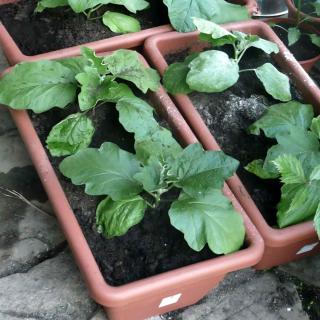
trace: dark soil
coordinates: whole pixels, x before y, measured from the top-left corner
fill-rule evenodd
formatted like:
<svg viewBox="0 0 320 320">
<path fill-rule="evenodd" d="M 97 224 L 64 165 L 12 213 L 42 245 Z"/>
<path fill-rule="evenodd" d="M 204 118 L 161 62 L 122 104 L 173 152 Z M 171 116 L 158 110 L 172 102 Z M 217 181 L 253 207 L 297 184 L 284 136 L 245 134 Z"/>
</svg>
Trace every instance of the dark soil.
<svg viewBox="0 0 320 320">
<path fill-rule="evenodd" d="M 262 135 L 258 136 L 248 134 L 246 129 L 264 113 L 268 106 L 279 103 L 266 93 L 262 85 L 253 72 L 242 72 L 238 83 L 231 88 L 221 93 L 208 94 L 204 93 L 193 93 L 189 95 L 190 98 L 206 124 L 224 152 L 240 161 L 240 166 L 237 173 L 266 220 L 272 226 L 276 225 L 276 206 L 280 199 L 280 184 L 278 180 L 263 180 L 244 170 L 244 166 L 256 159 L 264 159 L 268 150 L 276 141 L 267 138 Z M 269 56 L 257 49 L 250 48 L 241 62 L 240 69 L 255 68 L 267 62 L 273 63 Z M 166 57 L 169 63 L 180 61 L 189 53 L 184 51 Z M 292 91 L 293 99 L 299 99 L 297 91 Z M 230 48 L 225 48 L 223 50 L 228 52 Z"/>
<path fill-rule="evenodd" d="M 284 30 L 276 26 L 272 28 L 277 35 L 289 49 L 297 60 L 300 61 L 311 59 L 315 57 L 320 54 L 320 48 L 316 46 L 311 42 L 309 37 L 306 33 L 305 31 L 301 30 L 302 34 L 301 38 L 294 44 L 290 46 L 288 44 L 288 33 Z M 286 29 L 287 29 L 292 26 L 285 24 L 278 24 L 281 26 Z"/>
<path fill-rule="evenodd" d="M 181 233 L 172 227 L 167 214 L 170 206 L 170 201 L 177 198 L 179 193 L 175 190 L 163 196 L 167 202 L 163 202 L 157 210 L 148 209 L 142 222 L 133 228 L 124 236 L 111 239 L 107 239 L 97 232 L 95 224 L 95 211 L 98 204 L 103 198 L 85 195 L 83 187 L 75 186 L 59 173 L 58 166 L 62 159 L 56 158 L 50 158 L 52 163 L 91 249 L 104 277 L 109 284 L 116 286 L 131 282 L 143 278 L 214 257 L 214 255 L 207 247 L 198 253 L 189 248 Z M 90 115 L 96 125 L 96 131 L 91 147 L 98 147 L 105 141 L 114 142 L 127 151 L 133 152 L 133 136 L 125 131 L 118 121 L 118 113 L 113 105 L 103 105 Z M 72 112 L 77 108 L 73 106 L 65 110 L 55 109 L 40 115 L 31 114 L 33 123 L 44 145 L 51 127 Z"/>
<path fill-rule="evenodd" d="M 34 14 L 34 10 L 36 6 L 37 0 L 22 0 L 15 4 L 9 4 L 0 6 L 0 19 L 7 29 L 23 53 L 27 55 L 33 55 L 47 52 L 112 37 L 116 35 L 103 25 L 100 19 L 88 21 L 84 14 L 77 14 L 67 7 L 63 7 L 52 9 L 48 9 L 41 13 Z M 150 0 L 151 8 L 133 14 L 126 10 L 123 6 L 111 5 L 104 6 L 96 12 L 97 16 L 101 16 L 107 10 L 119 12 L 136 17 L 140 21 L 142 29 L 158 26 L 167 23 L 167 14 L 164 6 L 161 1 L 155 0 Z"/>
</svg>

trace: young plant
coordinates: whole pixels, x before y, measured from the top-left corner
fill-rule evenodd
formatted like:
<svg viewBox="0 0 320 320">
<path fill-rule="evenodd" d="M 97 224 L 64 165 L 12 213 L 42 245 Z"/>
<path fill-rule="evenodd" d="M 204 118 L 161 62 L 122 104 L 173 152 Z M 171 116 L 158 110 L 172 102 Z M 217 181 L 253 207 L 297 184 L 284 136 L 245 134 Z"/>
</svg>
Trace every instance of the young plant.
<svg viewBox="0 0 320 320">
<path fill-rule="evenodd" d="M 320 36 L 316 34 L 309 33 L 305 33 L 301 31 L 301 26 L 304 24 L 302 23 L 309 22 L 311 17 L 307 16 L 303 17 L 301 14 L 302 4 L 301 0 L 297 0 L 297 17 L 295 22 L 295 26 L 287 29 L 282 26 L 272 23 L 271 26 L 280 28 L 286 32 L 288 33 L 288 45 L 291 46 L 293 45 L 300 40 L 301 36 L 304 35 L 308 36 L 311 42 L 316 46 L 320 48 Z M 314 15 L 320 16 L 320 1 L 314 1 L 316 2 L 311 2 L 311 5 L 314 6 L 315 11 L 310 14 L 316 14 Z"/>
<path fill-rule="evenodd" d="M 305 105 L 295 101 L 292 101 L 287 103 L 272 105 L 261 118 L 249 127 L 249 133 L 259 135 L 262 129 L 266 137 L 275 139 L 277 143 L 268 150 L 265 160 L 259 159 L 252 162 L 246 166 L 246 170 L 254 174 L 263 179 L 272 179 L 279 178 L 283 184 L 281 191 L 281 199 L 278 205 L 277 220 L 280 228 L 299 223 L 313 218 L 317 232 L 320 237 L 320 145 L 319 141 L 320 137 L 320 116 L 314 118 L 313 110 L 311 105 Z"/>
<path fill-rule="evenodd" d="M 146 9 L 149 5 L 148 1 L 142 0 L 89 0 L 39 0 L 35 12 L 41 12 L 48 8 L 54 8 L 64 6 L 68 6 L 76 13 L 81 13 L 85 15 L 89 20 L 93 20 L 101 18 L 104 25 L 108 27 L 112 32 L 119 33 L 125 33 L 136 32 L 141 30 L 140 24 L 138 20 L 130 16 L 121 13 L 106 11 L 101 17 L 97 16 L 93 16 L 95 12 L 99 9 L 104 5 L 109 4 L 121 5 L 125 7 L 129 12 L 135 13 L 138 11 Z"/>
<path fill-rule="evenodd" d="M 134 133 L 135 141 L 135 155 L 121 149 L 116 145 L 110 142 L 103 143 L 99 149 L 88 148 L 64 159 L 60 165 L 60 171 L 76 185 L 85 185 L 85 192 L 90 195 L 99 196 L 108 196 L 98 204 L 96 212 L 96 222 L 98 226 L 98 230 L 108 238 L 124 235 L 131 227 L 139 223 L 143 218 L 148 207 L 156 208 L 162 200 L 162 195 L 173 188 L 180 190 L 180 194 L 177 200 L 173 200 L 169 212 L 171 224 L 183 233 L 186 241 L 193 250 L 201 251 L 207 243 L 212 251 L 217 254 L 225 254 L 238 250 L 243 244 L 245 232 L 242 218 L 234 209 L 231 203 L 222 193 L 222 188 L 225 180 L 233 174 L 239 162 L 219 151 L 204 151 L 200 144 L 193 144 L 183 150 L 168 130 L 160 126 L 154 118 L 153 113 L 153 108 L 141 99 L 134 98 L 123 98 L 117 103 L 116 107 L 119 112 L 119 119 L 124 128 L 128 131 Z"/>
<path fill-rule="evenodd" d="M 196 26 L 193 21 L 194 17 L 206 19 L 218 23 L 222 23 L 245 20 L 250 19 L 248 9 L 244 6 L 233 4 L 223 0 L 163 0 L 164 4 L 167 5 L 169 18 L 172 25 L 178 32 L 190 32 L 196 30 Z"/>
<path fill-rule="evenodd" d="M 272 42 L 262 39 L 255 35 L 250 35 L 235 31 L 230 32 L 216 24 L 202 19 L 195 18 L 194 22 L 200 32 L 200 39 L 209 43 L 216 47 L 228 44 L 232 45 L 234 49 L 234 56 L 231 58 L 224 52 L 217 50 L 210 50 L 200 53 L 195 53 L 187 57 L 184 62 L 176 63 L 169 66 L 164 75 L 163 81 L 166 88 L 170 93 L 175 94 L 181 93 L 187 94 L 193 91 L 212 93 L 221 92 L 233 86 L 239 79 L 240 73 L 245 72 L 254 72 L 263 85 L 266 91 L 274 98 L 281 101 L 287 101 L 291 100 L 290 86 L 288 77 L 284 74 L 280 72 L 270 63 L 266 63 L 259 67 L 254 69 L 239 69 L 239 63 L 244 56 L 247 50 L 251 47 L 259 48 L 268 54 L 279 52 L 277 45 Z"/>
<path fill-rule="evenodd" d="M 119 81 L 124 80 L 133 84 L 145 94 L 148 90 L 156 91 L 159 86 L 159 77 L 156 71 L 143 65 L 137 52 L 123 49 L 116 51 L 112 54 L 104 57 L 97 57 L 91 49 L 82 47 L 82 56 L 54 61 L 47 61 L 27 62 L 16 65 L 12 71 L 1 78 L 0 83 L 0 102 L 14 109 L 28 109 L 40 114 L 55 107 L 64 108 L 69 104 L 75 102 L 77 98 L 78 87 L 80 87 L 78 98 L 79 112 L 70 115 L 52 128 L 46 141 L 48 149 L 53 156 L 64 156 L 69 155 L 89 146 L 95 130 L 93 123 L 88 114 L 105 102 L 116 103 L 123 97 L 135 97 L 128 85 Z"/>
</svg>

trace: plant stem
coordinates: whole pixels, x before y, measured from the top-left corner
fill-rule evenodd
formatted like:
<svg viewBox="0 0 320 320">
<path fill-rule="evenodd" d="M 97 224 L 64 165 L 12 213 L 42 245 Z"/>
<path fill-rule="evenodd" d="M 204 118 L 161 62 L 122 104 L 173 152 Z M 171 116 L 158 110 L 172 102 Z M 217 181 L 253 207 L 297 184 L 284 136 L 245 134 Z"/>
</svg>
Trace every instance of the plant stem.
<svg viewBox="0 0 320 320">
<path fill-rule="evenodd" d="M 254 71 L 257 69 L 242 69 L 244 70 L 240 70 L 239 73 L 244 72 Z"/>
</svg>

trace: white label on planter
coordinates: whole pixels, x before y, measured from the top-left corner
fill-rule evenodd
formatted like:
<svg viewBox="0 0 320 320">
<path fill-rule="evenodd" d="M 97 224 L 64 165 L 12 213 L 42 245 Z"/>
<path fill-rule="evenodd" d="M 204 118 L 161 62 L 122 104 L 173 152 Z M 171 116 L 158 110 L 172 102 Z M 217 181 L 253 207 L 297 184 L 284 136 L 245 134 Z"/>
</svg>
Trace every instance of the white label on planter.
<svg viewBox="0 0 320 320">
<path fill-rule="evenodd" d="M 159 304 L 159 308 L 167 306 L 178 302 L 182 294 L 180 293 L 173 295 L 162 299 L 161 303 Z"/>
<path fill-rule="evenodd" d="M 301 254 L 308 252 L 312 250 L 317 246 L 319 242 L 315 242 L 317 243 L 313 243 L 308 245 L 303 246 L 297 253 L 298 254 L 296 255 Z"/>
</svg>

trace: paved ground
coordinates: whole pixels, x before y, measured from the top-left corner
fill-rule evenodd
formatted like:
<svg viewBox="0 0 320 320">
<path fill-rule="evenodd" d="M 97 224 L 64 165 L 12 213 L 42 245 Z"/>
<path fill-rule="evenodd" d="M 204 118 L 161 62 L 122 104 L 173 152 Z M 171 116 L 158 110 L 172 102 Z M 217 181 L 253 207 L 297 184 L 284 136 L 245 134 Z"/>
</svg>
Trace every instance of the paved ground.
<svg viewBox="0 0 320 320">
<path fill-rule="evenodd" d="M 9 116 L 7 110 L 0 108 L 0 187 L 20 192 L 35 205 L 44 209 L 47 213 L 39 211 L 22 201 L 0 194 L 0 320 L 104 320 L 105 316 L 101 310 L 89 297 L 78 270 L 74 263 L 62 234 L 55 218 L 50 212 L 50 207 L 16 129 Z M 219 287 L 196 305 L 177 312 L 152 319 L 191 320 L 277 320 L 284 319 L 297 320 L 320 320 L 319 302 L 320 272 L 320 257 L 316 257 L 264 272 L 259 272 L 249 269 L 231 274 L 221 283 Z M 0 53 L 0 70 L 5 69 L 6 62 Z"/>
</svg>

